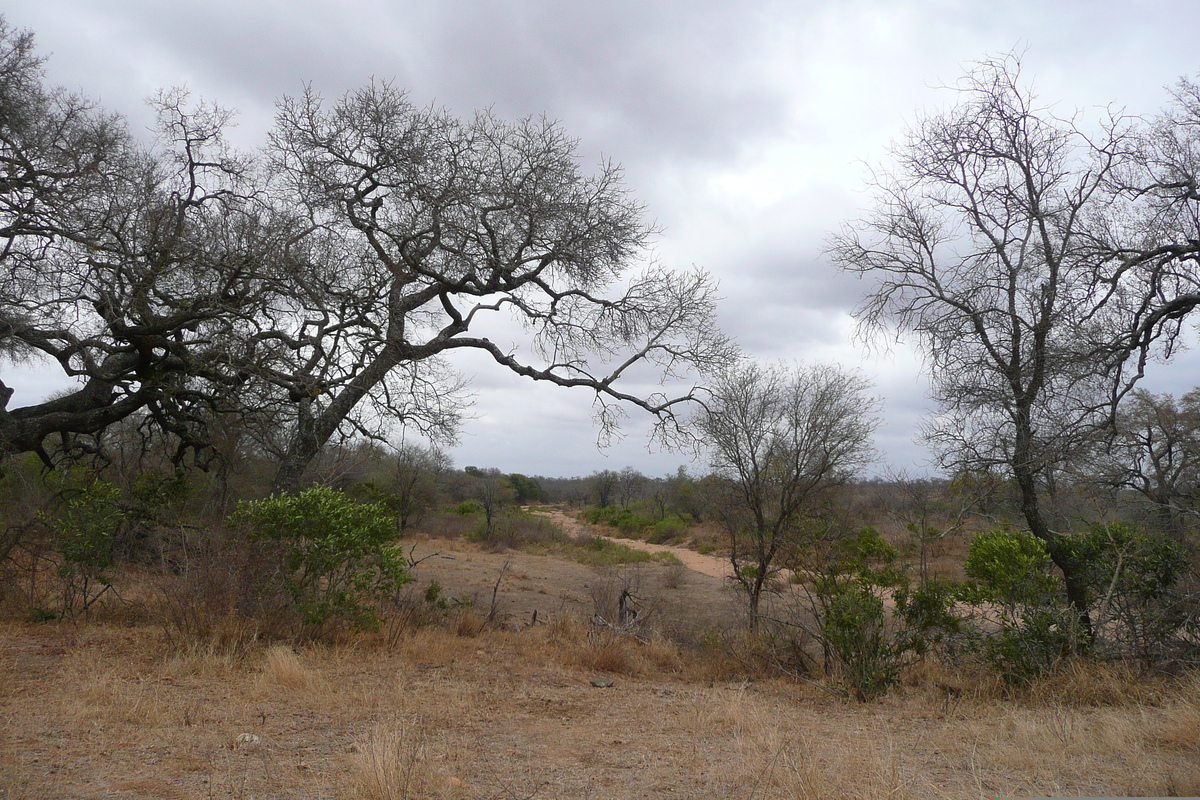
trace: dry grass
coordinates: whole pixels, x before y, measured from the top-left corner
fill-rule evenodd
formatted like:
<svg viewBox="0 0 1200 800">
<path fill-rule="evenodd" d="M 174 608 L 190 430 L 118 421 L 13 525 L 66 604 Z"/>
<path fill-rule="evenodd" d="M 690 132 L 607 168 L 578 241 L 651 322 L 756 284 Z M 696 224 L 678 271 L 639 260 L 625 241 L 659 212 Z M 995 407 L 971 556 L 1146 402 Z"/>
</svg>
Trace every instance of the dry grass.
<svg viewBox="0 0 1200 800">
<path fill-rule="evenodd" d="M 1123 795 L 1186 793 L 1200 791 L 1200 677 L 1173 685 L 1160 681 L 1128 703 L 1107 702 L 1122 673 L 1076 673 L 1076 681 L 1093 680 L 1089 704 L 1055 702 L 1056 683 L 1017 700 L 962 692 L 952 697 L 915 680 L 877 705 L 846 704 L 810 687 L 773 680 L 697 678 L 699 668 L 669 640 L 651 636 L 644 643 L 613 631 L 595 631 L 579 618 L 566 614 L 519 633 L 489 629 L 469 638 L 456 634 L 451 623 L 411 630 L 392 647 L 383 642 L 308 648 L 271 647 L 239 655 L 221 651 L 168 652 L 155 629 L 11 625 L 1 628 L 7 691 L 0 693 L 0 711 L 8 723 L 0 734 L 0 799 L 76 796 L 141 797 L 312 797 L 374 800 L 526 796 L 631 798 L 657 792 L 692 798 L 907 798 L 1045 794 Z M 618 675 L 614 688 L 592 689 L 590 679 Z M 926 679 L 953 677 L 928 668 Z"/>
<path fill-rule="evenodd" d="M 262 676 L 263 681 L 266 685 L 280 687 L 296 692 L 306 692 L 319 686 L 322 682 L 319 673 L 305 665 L 300 655 L 291 647 L 284 645 L 275 645 L 265 652 Z"/>
<path fill-rule="evenodd" d="M 628 633 L 589 623 L 598 596 L 607 603 L 612 573 L 517 553 L 498 555 L 449 544 L 454 560 L 425 562 L 445 571 L 428 573 L 456 597 L 490 590 L 506 559 L 513 559 L 501 591 L 504 608 L 517 608 L 522 625 L 481 625 L 487 614 L 478 604 L 442 612 L 429 608 L 380 634 L 331 645 L 296 648 L 223 637 L 184 640 L 151 626 L 0 623 L 0 800 L 70 797 L 147 798 L 321 798 L 325 800 L 390 800 L 394 798 L 632 798 L 650 795 L 747 800 L 798 798 L 1200 794 L 1200 678 L 1148 680 L 1123 669 L 1079 662 L 1014 695 L 984 673 L 926 662 L 909 671 L 896 693 L 873 705 L 848 704 L 808 685 L 775 678 L 698 639 L 682 645 L 653 625 Z M 650 566 L 642 577 L 641 594 L 674 600 L 682 611 L 703 615 L 721 601 L 720 581 L 691 573 L 679 590 L 661 587 L 663 568 Z M 592 688 L 599 677 L 616 683 L 612 688 Z"/>
<path fill-rule="evenodd" d="M 862 736 L 862 731 L 841 731 L 831 735 L 817 726 L 801 724 L 793 717 L 779 715 L 777 704 L 742 690 L 727 696 L 721 705 L 699 712 L 697 723 L 701 726 L 714 726 L 730 731 L 737 758 L 735 770 L 728 777 L 730 795 L 752 800 L 791 799 L 803 800 L 937 797 L 941 795 L 936 786 L 904 765 L 893 739 Z"/>
<path fill-rule="evenodd" d="M 1177 696 L 1166 708 L 1166 718 L 1152 736 L 1155 744 L 1185 752 L 1200 752 L 1200 676 L 1194 676 L 1179 688 Z"/>
<path fill-rule="evenodd" d="M 351 778 L 350 782 L 357 797 L 363 800 L 411 800 L 442 795 L 442 789 L 455 785 L 431 768 L 426 748 L 426 732 L 423 721 L 419 717 L 408 722 L 398 721 L 376 724 L 365 738 L 352 747 L 353 753 L 350 759 Z"/>
</svg>

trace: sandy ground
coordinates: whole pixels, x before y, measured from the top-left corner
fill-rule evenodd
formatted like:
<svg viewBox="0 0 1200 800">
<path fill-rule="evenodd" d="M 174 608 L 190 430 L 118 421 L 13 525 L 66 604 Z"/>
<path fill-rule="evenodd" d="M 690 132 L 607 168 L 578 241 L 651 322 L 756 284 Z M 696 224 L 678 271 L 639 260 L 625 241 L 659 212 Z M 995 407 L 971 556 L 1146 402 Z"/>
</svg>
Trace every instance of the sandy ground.
<svg viewBox="0 0 1200 800">
<path fill-rule="evenodd" d="M 703 575 L 716 578 L 728 578 L 732 576 L 732 567 L 728 559 L 708 555 L 704 555 L 683 547 L 656 544 L 611 535 L 608 529 L 603 530 L 579 521 L 569 516 L 560 510 L 538 510 L 534 512 L 558 522 L 569 535 L 578 536 L 582 534 L 601 535 L 635 549 L 652 553 L 669 553 L 677 557 L 688 569 Z"/>
</svg>

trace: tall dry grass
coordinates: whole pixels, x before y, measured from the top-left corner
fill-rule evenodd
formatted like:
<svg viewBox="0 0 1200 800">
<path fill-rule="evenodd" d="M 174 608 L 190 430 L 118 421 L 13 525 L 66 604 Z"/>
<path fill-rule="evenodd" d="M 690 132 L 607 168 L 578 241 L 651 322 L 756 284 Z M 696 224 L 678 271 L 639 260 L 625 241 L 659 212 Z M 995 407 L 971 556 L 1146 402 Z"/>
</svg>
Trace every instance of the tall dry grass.
<svg viewBox="0 0 1200 800">
<path fill-rule="evenodd" d="M 696 727 L 730 731 L 735 767 L 725 779 L 728 796 L 740 800 L 854 800 L 923 798 L 944 796 L 932 782 L 905 766 L 899 746 L 890 738 L 863 731 L 856 735 L 833 735 L 815 728 L 806 728 L 793 717 L 781 716 L 775 702 L 739 690 L 697 711 Z"/>
<path fill-rule="evenodd" d="M 365 738 L 354 744 L 351 759 L 351 783 L 356 797 L 362 800 L 411 800 L 441 796 L 443 790 L 451 784 L 430 766 L 426 745 L 427 731 L 422 718 L 416 717 L 407 721 L 401 720 L 376 724 Z"/>
<path fill-rule="evenodd" d="M 288 645 L 277 645 L 268 648 L 264 654 L 261 676 L 262 683 L 270 687 L 279 687 L 297 694 L 306 693 L 327 688 L 323 679 L 319 672 L 306 664 L 302 656 Z"/>
</svg>

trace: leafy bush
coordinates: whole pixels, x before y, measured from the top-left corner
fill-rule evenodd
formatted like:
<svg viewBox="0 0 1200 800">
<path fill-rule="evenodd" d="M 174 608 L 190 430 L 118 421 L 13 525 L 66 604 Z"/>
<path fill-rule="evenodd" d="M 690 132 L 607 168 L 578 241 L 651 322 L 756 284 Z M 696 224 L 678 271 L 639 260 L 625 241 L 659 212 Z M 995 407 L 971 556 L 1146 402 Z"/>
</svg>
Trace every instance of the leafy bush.
<svg viewBox="0 0 1200 800">
<path fill-rule="evenodd" d="M 573 543 L 561 542 L 556 549 L 559 553 L 580 563 L 593 566 L 610 566 L 622 564 L 656 562 L 668 566 L 673 566 L 681 563 L 677 557 L 667 552 L 653 553 L 632 548 L 627 545 L 601 537 L 595 537 L 589 540 L 580 539 Z"/>
<path fill-rule="evenodd" d="M 60 508 L 40 515 L 53 533 L 55 548 L 60 559 L 56 572 L 63 585 L 62 615 L 72 617 L 81 612 L 86 615 L 93 604 L 112 588 L 112 578 L 117 565 L 116 548 L 120 529 L 127 517 L 121 505 L 121 491 L 116 487 L 98 478 L 78 487 L 64 490 Z"/>
<path fill-rule="evenodd" d="M 898 680 L 900 670 L 912 653 L 919 650 L 918 637 L 903 624 L 903 615 L 889 621 L 883 597 L 887 591 L 903 587 L 906 582 L 896 549 L 883 540 L 875 528 L 864 528 L 856 536 L 839 538 L 819 557 L 822 564 L 814 570 L 814 607 L 819 627 L 819 637 L 826 655 L 826 670 L 840 675 L 846 690 L 858 700 L 871 700 L 881 695 Z"/>
<path fill-rule="evenodd" d="M 257 501 L 240 503 L 230 521 L 235 525 L 248 527 L 252 539 L 279 547 L 279 571 L 275 578 L 292 603 L 309 637 L 319 636 L 329 620 L 340 619 L 360 629 L 378 629 L 379 620 L 375 604 L 395 595 L 398 588 L 411 579 L 401 549 L 392 543 L 396 534 L 392 514 L 382 505 L 357 503 L 343 493 L 330 488 L 317 486 L 293 495 L 280 495 Z"/>
<path fill-rule="evenodd" d="M 954 613 L 955 597 L 951 586 L 930 582 L 912 589 L 909 585 L 909 570 L 897 551 L 874 528 L 865 528 L 853 535 L 813 541 L 791 554 L 792 596 L 797 605 L 790 620 L 768 634 L 776 639 L 768 649 L 771 654 L 788 658 L 787 671 L 815 672 L 820 669 L 839 682 L 844 692 L 861 701 L 876 699 L 898 681 L 902 669 L 925 655 L 934 644 L 961 630 L 961 622 Z M 808 651 L 810 641 L 820 646 L 820 661 Z M 895 612 L 889 614 L 885 600 L 890 594 L 895 600 Z"/>
<path fill-rule="evenodd" d="M 1188 586 L 1192 576 L 1186 549 L 1180 541 L 1164 533 L 1141 531 L 1122 524 L 1093 525 L 1088 534 L 1074 540 L 1074 556 L 1083 563 L 1096 604 L 1098 638 L 1114 655 L 1138 658 L 1146 667 L 1174 656 L 1176 651 L 1196 641 L 1185 628 L 1194 621 L 1195 597 Z"/>
<path fill-rule="evenodd" d="M 971 542 L 965 564 L 965 571 L 972 582 L 964 585 L 960 593 L 962 599 L 996 615 L 992 625 L 982 627 L 983 651 L 988 662 L 1007 683 L 1025 682 L 1044 674 L 1066 654 L 1073 650 L 1078 639 L 1078 619 L 1066 606 L 1061 597 L 1061 580 L 1051 572 L 1053 565 L 1043 542 L 1028 531 L 1001 528 L 977 534 Z"/>
<path fill-rule="evenodd" d="M 470 540 L 486 543 L 489 549 L 499 551 L 520 546 L 543 545 L 567 539 L 558 523 L 543 516 L 520 510 L 512 510 L 496 517 L 489 534 L 486 520 L 478 520 L 474 529 L 469 535 Z"/>
<path fill-rule="evenodd" d="M 584 515 L 585 520 L 591 524 L 597 525 L 604 524 L 618 529 L 622 535 L 628 538 L 640 538 L 643 531 L 656 523 L 656 518 L 648 509 L 606 506 L 602 507 L 592 507 L 585 510 Z"/>
<path fill-rule="evenodd" d="M 621 521 L 632 519 L 632 513 L 629 509 L 612 506 L 595 506 L 584 509 L 583 516 L 587 522 L 594 525 L 603 524 L 618 528 Z"/>
<path fill-rule="evenodd" d="M 480 501 L 473 499 L 469 499 L 457 505 L 453 508 L 454 513 L 465 516 L 484 513 L 484 507 Z"/>
<path fill-rule="evenodd" d="M 836 657 L 847 689 L 859 700 L 870 700 L 883 694 L 898 678 L 902 648 L 887 632 L 884 599 L 872 592 L 868 586 L 851 582 L 838 585 L 829 595 L 822 624 L 823 642 Z"/>
<path fill-rule="evenodd" d="M 647 541 L 656 544 L 663 544 L 682 539 L 687 533 L 688 527 L 686 521 L 677 516 L 669 516 L 653 524 L 649 530 Z"/>
<path fill-rule="evenodd" d="M 1061 581 L 1051 572 L 1053 565 L 1044 543 L 1030 532 L 1001 528 L 977 534 L 971 542 L 964 567 L 967 575 L 976 581 L 987 601 L 999 604 L 1004 612 L 1019 617 L 1027 608 L 1047 604 L 1059 593 Z"/>
</svg>

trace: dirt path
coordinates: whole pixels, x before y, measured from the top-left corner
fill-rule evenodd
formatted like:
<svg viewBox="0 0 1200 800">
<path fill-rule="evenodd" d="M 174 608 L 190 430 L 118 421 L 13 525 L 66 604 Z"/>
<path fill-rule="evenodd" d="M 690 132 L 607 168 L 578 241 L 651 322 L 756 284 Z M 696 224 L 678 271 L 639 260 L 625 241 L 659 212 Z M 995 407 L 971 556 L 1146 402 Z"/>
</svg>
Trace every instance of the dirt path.
<svg viewBox="0 0 1200 800">
<path fill-rule="evenodd" d="M 704 575 L 717 578 L 731 577 L 732 569 L 727 559 L 709 555 L 703 555 L 683 547 L 654 544 L 634 539 L 623 538 L 600 533 L 598 528 L 579 521 L 556 509 L 547 511 L 535 509 L 532 512 L 549 518 L 560 524 L 568 535 L 575 537 L 585 534 L 600 535 L 634 549 L 652 553 L 664 552 L 673 554 L 689 569 Z"/>
</svg>

